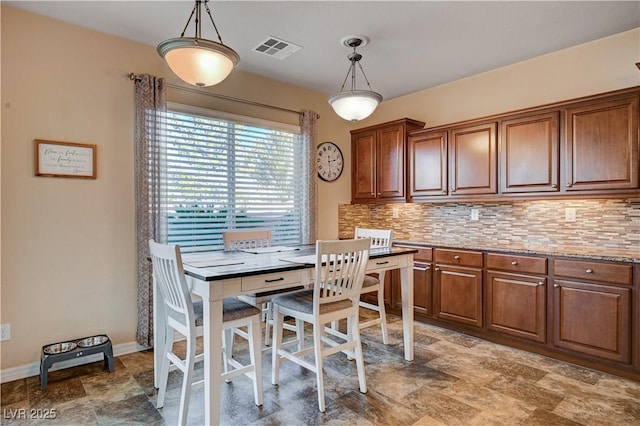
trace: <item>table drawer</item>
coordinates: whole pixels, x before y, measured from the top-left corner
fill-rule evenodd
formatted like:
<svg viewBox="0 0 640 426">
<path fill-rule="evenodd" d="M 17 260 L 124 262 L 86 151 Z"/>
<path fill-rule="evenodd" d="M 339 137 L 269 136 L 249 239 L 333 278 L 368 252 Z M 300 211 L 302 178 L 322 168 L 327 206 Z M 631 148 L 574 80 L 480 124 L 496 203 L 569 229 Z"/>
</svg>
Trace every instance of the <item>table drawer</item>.
<svg viewBox="0 0 640 426">
<path fill-rule="evenodd" d="M 488 269 L 495 269 L 508 271 L 547 275 L 547 259 L 545 258 L 506 254 L 502 254 L 488 253 L 486 259 Z"/>
<path fill-rule="evenodd" d="M 263 274 L 255 276 L 242 277 L 242 292 L 268 290 L 272 288 L 279 288 L 307 284 L 304 280 L 304 277 L 308 275 L 303 271 L 289 271 L 285 272 L 267 274 Z"/>
<path fill-rule="evenodd" d="M 483 257 L 482 252 L 444 249 L 435 249 L 435 258 L 437 263 L 444 263 L 454 265 L 477 267 L 483 267 Z"/>
<path fill-rule="evenodd" d="M 367 269 L 367 273 L 371 272 L 375 272 L 377 270 L 381 270 L 394 269 L 399 268 L 398 257 L 387 257 L 383 258 L 370 259 L 368 260 Z"/>
<path fill-rule="evenodd" d="M 625 285 L 631 285 L 632 281 L 632 269 L 631 265 L 624 264 L 588 261 L 581 261 L 566 259 L 554 259 L 553 263 L 554 267 L 554 275 L 559 276 L 590 280 L 606 282 Z"/>
</svg>

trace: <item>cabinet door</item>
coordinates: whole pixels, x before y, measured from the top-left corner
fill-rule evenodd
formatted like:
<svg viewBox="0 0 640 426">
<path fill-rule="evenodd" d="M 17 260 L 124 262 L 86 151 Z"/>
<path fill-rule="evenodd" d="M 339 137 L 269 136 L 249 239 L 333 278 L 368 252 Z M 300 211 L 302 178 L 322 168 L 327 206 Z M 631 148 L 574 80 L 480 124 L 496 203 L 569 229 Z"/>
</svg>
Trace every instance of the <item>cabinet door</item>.
<svg viewBox="0 0 640 426">
<path fill-rule="evenodd" d="M 559 174 L 558 164 L 559 150 L 559 112 L 502 121 L 501 125 L 500 140 L 500 189 L 502 193 L 539 192 L 550 192 L 559 190 L 558 178 Z"/>
<path fill-rule="evenodd" d="M 413 270 L 414 276 L 414 313 L 422 315 L 431 315 L 432 285 L 432 268 L 431 264 L 423 262 L 414 262 Z"/>
<path fill-rule="evenodd" d="M 579 282 L 555 280 L 554 285 L 554 344 L 559 347 L 607 359 L 626 363 L 630 362 L 630 330 L 629 322 L 631 317 L 630 298 L 630 289 L 611 286 L 598 285 Z"/>
<path fill-rule="evenodd" d="M 610 189 L 633 189 L 639 187 L 638 138 L 638 96 L 617 100 L 567 108 L 566 119 L 566 143 L 565 170 L 567 191 Z"/>
<path fill-rule="evenodd" d="M 449 148 L 450 195 L 481 194 L 497 194 L 496 146 L 497 147 L 496 133 L 497 123 L 488 123 L 467 127 L 457 128 L 450 131 Z"/>
<path fill-rule="evenodd" d="M 377 130 L 377 164 L 376 166 L 377 178 L 376 186 L 377 190 L 376 196 L 381 200 L 402 200 L 405 196 L 405 138 L 404 125 L 397 125 Z"/>
<path fill-rule="evenodd" d="M 488 271 L 486 286 L 486 316 L 488 329 L 543 343 L 546 341 L 546 278 Z"/>
<path fill-rule="evenodd" d="M 352 138 L 352 200 L 376 200 L 376 131 L 369 131 L 360 133 L 354 134 Z"/>
<path fill-rule="evenodd" d="M 482 269 L 449 266 L 439 264 L 436 268 L 436 275 L 434 279 L 434 289 L 433 310 L 436 317 L 441 319 L 474 326 L 482 327 L 483 323 L 482 306 Z"/>
<path fill-rule="evenodd" d="M 414 197 L 427 196 L 441 196 L 447 194 L 447 131 L 424 134 L 409 137 L 408 145 L 409 165 L 409 174 L 410 196 Z"/>
</svg>

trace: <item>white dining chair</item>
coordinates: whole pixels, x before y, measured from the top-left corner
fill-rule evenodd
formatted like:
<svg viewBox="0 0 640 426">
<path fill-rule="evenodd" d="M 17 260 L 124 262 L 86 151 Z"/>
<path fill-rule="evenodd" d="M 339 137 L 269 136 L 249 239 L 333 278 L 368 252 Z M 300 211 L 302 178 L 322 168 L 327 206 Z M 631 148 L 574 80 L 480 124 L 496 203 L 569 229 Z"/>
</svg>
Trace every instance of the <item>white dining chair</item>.
<svg viewBox="0 0 640 426">
<path fill-rule="evenodd" d="M 225 251 L 232 251 L 249 250 L 257 248 L 265 248 L 271 246 L 271 230 L 267 229 L 253 229 L 251 230 L 228 230 L 223 232 L 223 238 L 225 247 Z M 238 296 L 243 301 L 253 306 L 261 308 L 265 325 L 264 345 L 268 347 L 271 343 L 271 331 L 273 324 L 271 301 L 276 295 L 287 293 L 304 289 L 304 286 L 297 286 L 292 288 L 280 289 Z M 301 348 L 304 341 L 304 333 L 299 324 L 294 325 L 286 324 L 284 328 L 296 332 L 296 339 Z M 237 333 L 242 335 L 242 330 L 237 330 Z"/>
<path fill-rule="evenodd" d="M 364 301 L 360 300 L 359 306 L 366 309 L 372 310 L 378 313 L 378 318 L 360 322 L 358 327 L 362 329 L 380 324 L 381 328 L 383 343 L 388 345 L 388 330 L 384 298 L 384 293 L 385 271 L 378 272 L 378 277 L 366 275 L 363 284 L 361 294 L 377 291 L 377 305 Z M 370 229 L 364 228 L 355 228 L 354 236 L 356 239 L 367 238 L 371 238 L 371 248 L 389 248 L 392 246 L 393 234 L 393 230 Z"/>
<path fill-rule="evenodd" d="M 313 289 L 277 296 L 272 301 L 274 308 L 274 338 L 272 352 L 272 383 L 278 386 L 281 360 L 290 360 L 315 373 L 317 381 L 318 403 L 321 412 L 325 412 L 325 404 L 323 378 L 323 358 L 338 352 L 344 352 L 356 360 L 360 391 L 367 392 L 364 364 L 358 322 L 358 302 L 368 261 L 370 246 L 370 239 L 317 241 L 316 248 L 315 276 Z M 313 346 L 295 352 L 285 349 L 282 341 L 283 331 L 284 316 L 289 316 L 313 325 Z M 346 335 L 346 339 L 338 341 L 325 334 L 325 324 L 345 318 L 352 331 Z M 314 353 L 315 363 L 310 362 L 303 358 Z"/>
<path fill-rule="evenodd" d="M 172 364 L 183 372 L 183 378 L 178 418 L 180 425 L 186 425 L 190 398 L 192 387 L 201 385 L 203 381 L 193 382 L 194 363 L 203 359 L 203 354 L 196 355 L 196 336 L 203 333 L 203 308 L 201 299 L 193 303 L 184 273 L 179 245 L 159 244 L 150 239 L 149 247 L 153 270 L 154 289 L 160 293 L 164 307 L 166 327 L 165 342 L 158 342 L 156 349 L 164 352 L 160 368 L 157 408 L 163 408 L 168 380 L 169 370 Z M 222 341 L 229 340 L 221 337 L 221 350 L 223 350 L 224 370 L 221 379 L 228 380 L 243 373 L 253 380 L 255 405 L 262 406 L 262 397 L 260 312 L 257 308 L 232 297 L 223 300 L 223 331 L 228 336 L 233 336 L 232 330 L 237 327 L 247 326 L 250 357 L 250 364 L 243 365 L 225 354 Z M 174 331 L 184 336 L 186 340 L 186 356 L 183 360 L 173 351 Z"/>
</svg>

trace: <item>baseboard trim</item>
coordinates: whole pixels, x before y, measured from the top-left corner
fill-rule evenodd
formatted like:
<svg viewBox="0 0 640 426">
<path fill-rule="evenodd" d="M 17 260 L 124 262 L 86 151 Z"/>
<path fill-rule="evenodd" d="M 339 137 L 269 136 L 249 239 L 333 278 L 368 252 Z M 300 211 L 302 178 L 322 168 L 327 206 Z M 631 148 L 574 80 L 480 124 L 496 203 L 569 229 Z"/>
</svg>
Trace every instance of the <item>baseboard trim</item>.
<svg viewBox="0 0 640 426">
<path fill-rule="evenodd" d="M 16 367 L 0 370 L 0 384 L 33 376 L 38 376 L 40 373 L 40 362 L 38 362 Z M 91 355 L 54 364 L 49 371 L 54 371 L 70 367 L 89 363 L 99 361 L 103 359 L 103 354 L 98 353 Z M 121 343 L 113 346 L 114 357 L 149 349 L 134 342 Z"/>
</svg>

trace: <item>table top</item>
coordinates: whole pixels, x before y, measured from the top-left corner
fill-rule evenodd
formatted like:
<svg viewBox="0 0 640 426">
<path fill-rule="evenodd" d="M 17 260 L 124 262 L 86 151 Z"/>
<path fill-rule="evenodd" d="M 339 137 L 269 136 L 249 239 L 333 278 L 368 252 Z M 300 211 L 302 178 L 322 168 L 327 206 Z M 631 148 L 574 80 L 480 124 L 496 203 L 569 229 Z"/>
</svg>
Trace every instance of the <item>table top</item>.
<svg viewBox="0 0 640 426">
<path fill-rule="evenodd" d="M 184 254 L 183 263 L 186 275 L 205 281 L 215 281 L 263 274 L 273 272 L 279 272 L 315 268 L 315 263 L 301 263 L 296 257 L 307 257 L 315 254 L 315 244 L 310 245 L 288 246 L 281 251 L 262 253 L 216 251 Z M 374 248 L 370 250 L 369 258 L 372 259 L 404 255 L 413 253 L 417 253 L 418 249 L 407 247 L 394 247 L 390 248 Z"/>
</svg>

